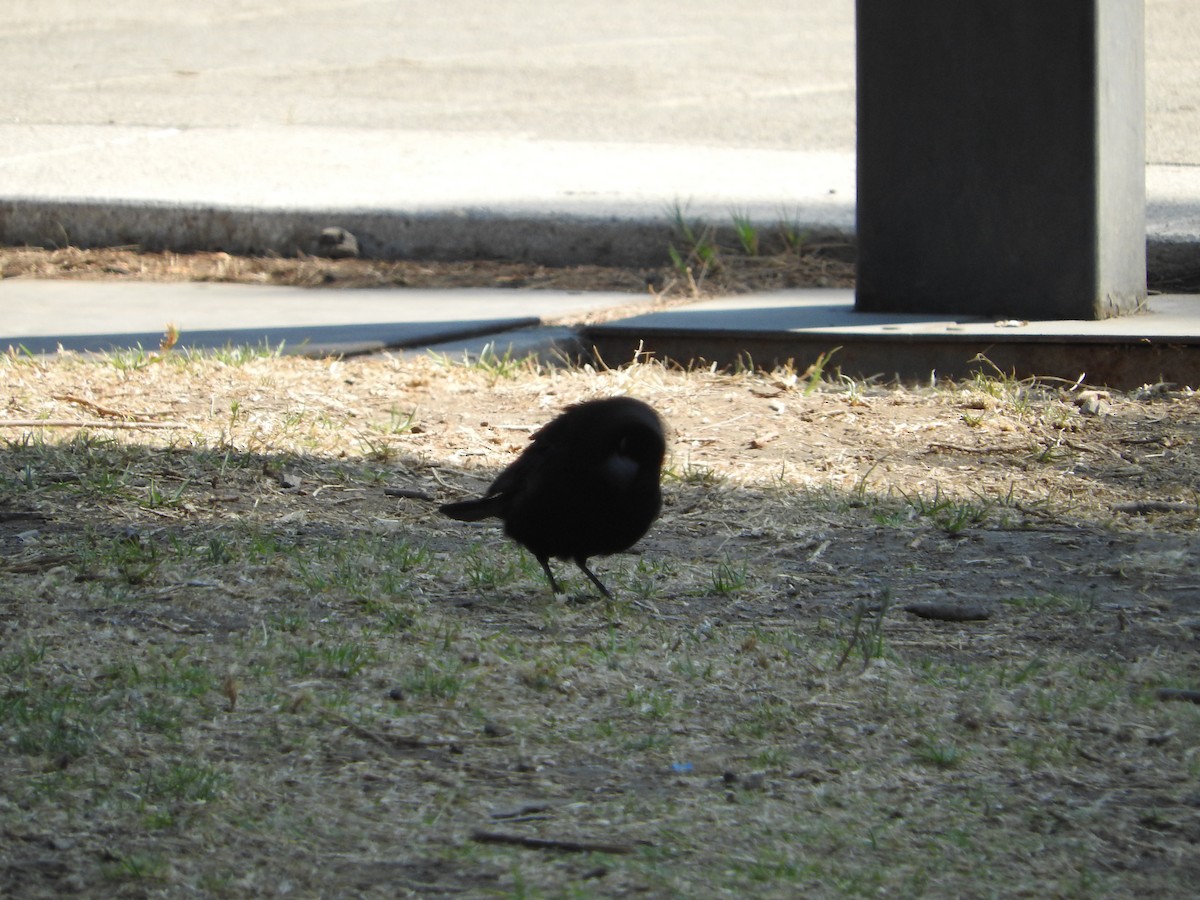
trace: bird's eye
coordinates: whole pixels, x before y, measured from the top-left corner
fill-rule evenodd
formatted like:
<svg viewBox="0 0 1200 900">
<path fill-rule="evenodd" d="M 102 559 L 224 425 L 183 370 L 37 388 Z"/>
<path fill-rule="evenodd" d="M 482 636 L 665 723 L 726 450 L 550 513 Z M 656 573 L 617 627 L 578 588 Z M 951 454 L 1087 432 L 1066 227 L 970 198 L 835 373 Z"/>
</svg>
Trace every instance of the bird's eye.
<svg viewBox="0 0 1200 900">
<path fill-rule="evenodd" d="M 620 436 L 616 444 L 614 452 L 618 455 L 632 459 L 642 460 L 651 458 L 654 454 L 655 443 L 652 436 L 638 430 L 630 430 Z"/>
</svg>

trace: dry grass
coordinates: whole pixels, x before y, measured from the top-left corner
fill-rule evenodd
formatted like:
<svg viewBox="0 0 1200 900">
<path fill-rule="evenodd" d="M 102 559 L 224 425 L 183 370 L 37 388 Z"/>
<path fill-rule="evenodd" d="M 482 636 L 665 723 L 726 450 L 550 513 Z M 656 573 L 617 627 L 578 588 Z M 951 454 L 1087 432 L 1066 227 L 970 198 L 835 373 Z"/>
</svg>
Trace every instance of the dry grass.
<svg viewBox="0 0 1200 900">
<path fill-rule="evenodd" d="M 853 281 L 853 263 L 828 255 L 833 248 L 816 244 L 756 257 L 723 251 L 715 268 L 691 259 L 692 274 L 672 266 L 641 269 L 585 265 L 555 268 L 528 263 L 485 260 L 446 262 L 357 259 L 334 260 L 317 257 L 240 257 L 221 252 L 145 252 L 132 248 L 63 249 L 0 248 L 0 277 L 53 278 L 59 279 L 229 282 L 325 288 L 462 288 L 469 287 L 609 291 L 644 294 L 649 290 L 664 299 L 671 299 L 806 286 L 848 287 Z"/>
<path fill-rule="evenodd" d="M 645 360 L 616 370 L 462 367 L 420 357 L 321 361 L 228 353 L 2 361 L 0 524 L 0 755 L 0 893 L 11 896 L 627 896 L 1186 896 L 1197 879 L 1199 707 L 1159 701 L 1157 689 L 1197 687 L 1197 396 L 1163 388 L 1109 398 L 1105 416 L 1082 416 L 1069 389 L 989 378 L 923 390 L 772 374 L 671 371 Z M 582 578 L 570 576 L 571 601 L 552 600 L 536 564 L 487 528 L 440 519 L 433 503 L 480 488 L 559 407 L 585 397 L 626 391 L 654 403 L 671 426 L 665 514 L 634 554 L 596 561 L 619 601 L 595 601 Z M 985 608 L 984 622 L 918 619 L 905 606 L 933 602 Z M 483 842 L 480 831 L 530 843 Z"/>
</svg>

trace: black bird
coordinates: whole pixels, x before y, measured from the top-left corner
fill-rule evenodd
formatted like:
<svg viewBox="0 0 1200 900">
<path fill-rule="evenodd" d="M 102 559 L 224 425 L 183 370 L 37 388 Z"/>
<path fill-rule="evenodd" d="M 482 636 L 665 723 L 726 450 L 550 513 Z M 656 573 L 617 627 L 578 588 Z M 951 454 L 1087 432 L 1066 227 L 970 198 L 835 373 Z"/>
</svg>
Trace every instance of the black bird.
<svg viewBox="0 0 1200 900">
<path fill-rule="evenodd" d="M 495 516 L 503 520 L 505 533 L 530 551 L 540 563 L 555 593 L 562 593 L 547 560 L 551 557 L 573 561 L 609 600 L 612 594 L 586 564 L 590 557 L 624 551 L 642 538 L 661 510 L 660 472 L 665 450 L 662 424 L 654 409 L 642 402 L 625 396 L 584 402 L 570 407 L 534 434 L 531 445 L 493 481 L 483 498 L 441 505 L 442 513 L 467 522 Z"/>
</svg>

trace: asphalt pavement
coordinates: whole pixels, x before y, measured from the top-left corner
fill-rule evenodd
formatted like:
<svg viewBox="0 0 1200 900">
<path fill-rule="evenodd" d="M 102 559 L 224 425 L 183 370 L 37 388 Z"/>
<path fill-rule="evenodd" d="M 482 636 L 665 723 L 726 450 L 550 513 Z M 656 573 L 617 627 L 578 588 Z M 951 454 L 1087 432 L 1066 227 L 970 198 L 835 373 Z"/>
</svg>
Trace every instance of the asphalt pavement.
<svg viewBox="0 0 1200 900">
<path fill-rule="evenodd" d="M 7 100 L 0 121 L 0 244 L 172 246 L 250 252 L 310 251 L 321 228 L 337 224 L 356 233 L 365 254 L 437 258 L 488 255 L 553 263 L 596 262 L 647 264 L 661 259 L 675 212 L 721 224 L 742 215 L 762 227 L 785 221 L 813 231 L 854 231 L 854 0 L 810 0 L 756 7 L 708 0 L 550 4 L 521 0 L 485 7 L 467 0 L 428 5 L 396 0 L 218 0 L 206 4 L 136 0 L 113 4 L 15 0 L 0 21 L 0 88 Z M 289 344 L 421 346 L 520 327 L 579 307 L 578 297 L 505 292 L 497 299 L 408 291 L 324 294 L 257 287 L 252 301 L 222 287 L 59 285 L 51 291 L 23 278 L 0 281 L 0 344 L 99 348 L 117 341 L 154 339 L 168 320 L 208 341 L 286 335 Z M 1200 4 L 1146 0 L 1148 237 L 1152 263 L 1200 248 L 1200 60 Z"/>
</svg>

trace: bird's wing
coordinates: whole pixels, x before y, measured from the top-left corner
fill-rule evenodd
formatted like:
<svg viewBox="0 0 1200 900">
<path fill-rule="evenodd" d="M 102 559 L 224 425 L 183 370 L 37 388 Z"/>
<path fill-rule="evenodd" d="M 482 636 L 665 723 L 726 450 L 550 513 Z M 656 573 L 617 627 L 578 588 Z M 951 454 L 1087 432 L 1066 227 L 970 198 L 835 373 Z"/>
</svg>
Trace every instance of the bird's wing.
<svg viewBox="0 0 1200 900">
<path fill-rule="evenodd" d="M 534 434 L 532 442 L 515 461 L 500 473 L 488 489 L 487 496 L 500 495 L 513 495 L 535 490 L 541 480 L 548 465 L 553 466 L 555 458 L 563 452 L 563 448 L 556 436 L 556 430 L 551 428 L 552 422 Z"/>
</svg>

